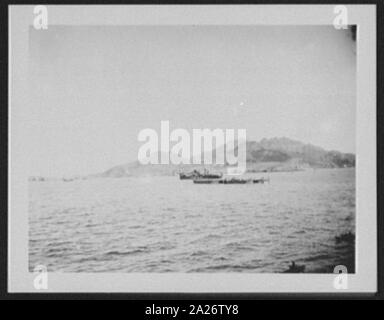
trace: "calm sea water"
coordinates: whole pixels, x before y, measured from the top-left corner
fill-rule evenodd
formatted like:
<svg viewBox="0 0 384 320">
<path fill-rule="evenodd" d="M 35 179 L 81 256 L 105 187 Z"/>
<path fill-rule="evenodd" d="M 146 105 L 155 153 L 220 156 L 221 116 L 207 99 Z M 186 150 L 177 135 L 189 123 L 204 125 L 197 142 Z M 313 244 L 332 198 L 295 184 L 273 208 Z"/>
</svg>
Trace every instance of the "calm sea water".
<svg viewBox="0 0 384 320">
<path fill-rule="evenodd" d="M 64 272 L 281 272 L 287 269 L 290 261 L 305 265 L 308 272 L 321 272 L 344 261 L 351 254 L 345 246 L 335 244 L 335 236 L 355 229 L 355 169 L 323 169 L 299 172 L 263 174 L 270 177 L 270 183 L 243 185 L 197 185 L 188 180 L 180 181 L 178 177 L 108 178 L 67 182 L 56 181 L 46 182 L 30 182 L 29 249 L 29 265 L 32 270 L 37 263 L 46 265 L 49 271 Z"/>
</svg>

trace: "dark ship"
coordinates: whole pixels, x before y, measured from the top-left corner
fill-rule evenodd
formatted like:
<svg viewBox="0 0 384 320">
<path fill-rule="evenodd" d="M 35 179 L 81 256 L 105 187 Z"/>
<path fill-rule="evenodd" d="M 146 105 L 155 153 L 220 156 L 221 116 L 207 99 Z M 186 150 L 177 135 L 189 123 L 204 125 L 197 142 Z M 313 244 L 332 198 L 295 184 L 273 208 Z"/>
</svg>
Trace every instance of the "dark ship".
<svg viewBox="0 0 384 320">
<path fill-rule="evenodd" d="M 188 173 L 181 173 L 179 174 L 180 180 L 184 180 L 201 179 L 218 179 L 222 177 L 222 173 L 209 173 L 208 170 L 205 169 L 203 173 L 202 173 L 197 170 L 193 170 L 192 172 Z"/>
</svg>

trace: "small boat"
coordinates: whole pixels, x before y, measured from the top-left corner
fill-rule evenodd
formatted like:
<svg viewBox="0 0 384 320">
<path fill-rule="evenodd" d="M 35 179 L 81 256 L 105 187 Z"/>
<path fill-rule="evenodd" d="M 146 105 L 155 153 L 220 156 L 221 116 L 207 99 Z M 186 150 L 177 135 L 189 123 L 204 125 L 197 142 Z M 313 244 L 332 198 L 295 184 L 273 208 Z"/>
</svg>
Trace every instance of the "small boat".
<svg viewBox="0 0 384 320">
<path fill-rule="evenodd" d="M 194 178 L 195 177 L 197 176 L 193 173 L 180 173 L 179 176 L 180 180 L 190 180 Z"/>
<path fill-rule="evenodd" d="M 200 178 L 207 179 L 218 179 L 222 177 L 222 173 L 217 174 L 205 173 L 207 174 L 203 174 L 199 176 Z"/>
<path fill-rule="evenodd" d="M 253 179 L 253 183 L 263 183 L 267 181 L 269 182 L 269 178 L 267 179 L 262 178 L 258 179 Z"/>
<path fill-rule="evenodd" d="M 222 178 L 223 174 L 221 172 L 219 173 L 211 173 L 206 169 L 205 168 L 203 173 L 199 173 L 199 175 L 198 177 L 202 179 L 217 179 Z"/>
<path fill-rule="evenodd" d="M 208 170 L 204 170 L 204 173 L 200 173 L 199 171 L 195 170 L 191 171 L 193 172 L 187 173 L 181 173 L 179 174 L 180 180 L 190 180 L 199 178 L 200 179 L 217 179 L 221 178 L 223 174 L 221 173 L 209 173 Z"/>
<path fill-rule="evenodd" d="M 253 181 L 250 179 L 244 179 L 233 178 L 229 179 L 224 179 L 220 180 L 220 183 L 227 184 L 243 184 L 250 183 Z"/>
<path fill-rule="evenodd" d="M 197 179 L 193 179 L 193 183 L 198 184 L 216 184 L 221 183 L 221 180 L 215 179 L 203 179 L 205 178 L 201 179 L 199 178 Z"/>
<path fill-rule="evenodd" d="M 197 184 L 250 184 L 263 183 L 268 180 L 263 178 L 259 179 L 250 179 L 230 178 L 220 178 L 210 179 L 203 177 L 193 178 L 193 182 Z"/>
<path fill-rule="evenodd" d="M 305 265 L 296 265 L 296 264 L 293 260 L 290 265 L 288 270 L 284 271 L 284 273 L 304 273 L 305 269 Z"/>
</svg>

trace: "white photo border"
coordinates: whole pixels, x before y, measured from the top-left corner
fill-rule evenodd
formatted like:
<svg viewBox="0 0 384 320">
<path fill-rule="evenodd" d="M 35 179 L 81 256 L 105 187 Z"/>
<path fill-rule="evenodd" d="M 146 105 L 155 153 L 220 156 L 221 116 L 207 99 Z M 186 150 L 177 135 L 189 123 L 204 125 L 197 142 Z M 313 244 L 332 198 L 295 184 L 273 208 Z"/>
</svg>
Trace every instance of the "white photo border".
<svg viewBox="0 0 384 320">
<path fill-rule="evenodd" d="M 20 128 L 24 124 L 17 120 L 22 118 L 22 106 L 28 103 L 28 83 L 25 75 L 28 65 L 28 33 L 34 17 L 33 10 L 35 5 L 11 5 L 9 9 L 9 84 L 8 123 L 9 127 L 8 184 L 8 292 L 58 293 L 56 292 L 161 293 L 371 293 L 377 292 L 377 229 L 376 154 L 376 5 L 345 5 L 348 10 L 348 25 L 358 25 L 357 46 L 357 96 L 356 127 L 356 273 L 348 276 L 348 289 L 338 290 L 332 286 L 336 275 L 328 274 L 277 274 L 233 273 L 48 273 L 48 290 L 36 290 L 33 285 L 35 274 L 28 272 L 28 161 Z M 89 5 L 48 5 L 49 25 L 249 25 L 332 25 L 335 16 L 334 11 L 335 5 L 161 5 L 93 6 Z"/>
</svg>

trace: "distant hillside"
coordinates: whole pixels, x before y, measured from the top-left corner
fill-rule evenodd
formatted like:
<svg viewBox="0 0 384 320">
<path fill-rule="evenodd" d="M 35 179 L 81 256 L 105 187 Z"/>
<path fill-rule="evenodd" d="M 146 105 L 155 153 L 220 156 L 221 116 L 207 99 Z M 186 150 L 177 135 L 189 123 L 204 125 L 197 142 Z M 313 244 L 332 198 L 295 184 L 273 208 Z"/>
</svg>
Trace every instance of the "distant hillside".
<svg viewBox="0 0 384 320">
<path fill-rule="evenodd" d="M 271 139 L 263 139 L 259 142 L 255 141 L 248 141 L 246 144 L 247 171 L 251 172 L 270 171 L 289 171 L 302 170 L 308 168 L 330 168 L 355 167 L 355 155 L 336 151 L 327 151 L 319 147 L 286 138 L 273 138 Z M 118 177 L 131 176 L 154 175 L 170 175 L 182 171 L 188 171 L 194 169 L 201 169 L 205 167 L 211 170 L 217 170 L 224 169 L 222 165 L 166 165 L 142 165 L 137 161 L 135 162 L 116 166 L 102 173 L 91 176 L 94 177 Z M 213 156 L 214 160 L 217 151 L 215 150 Z M 224 150 L 222 147 L 217 150 Z M 237 152 L 237 147 L 234 151 Z"/>
<path fill-rule="evenodd" d="M 355 167 L 355 155 L 336 151 L 327 151 L 319 147 L 286 138 L 273 138 L 271 139 L 263 139 L 259 142 L 247 142 L 247 162 L 253 163 L 269 161 L 285 162 L 294 160 L 294 161 L 314 167 L 325 168 L 348 167 Z"/>
</svg>

